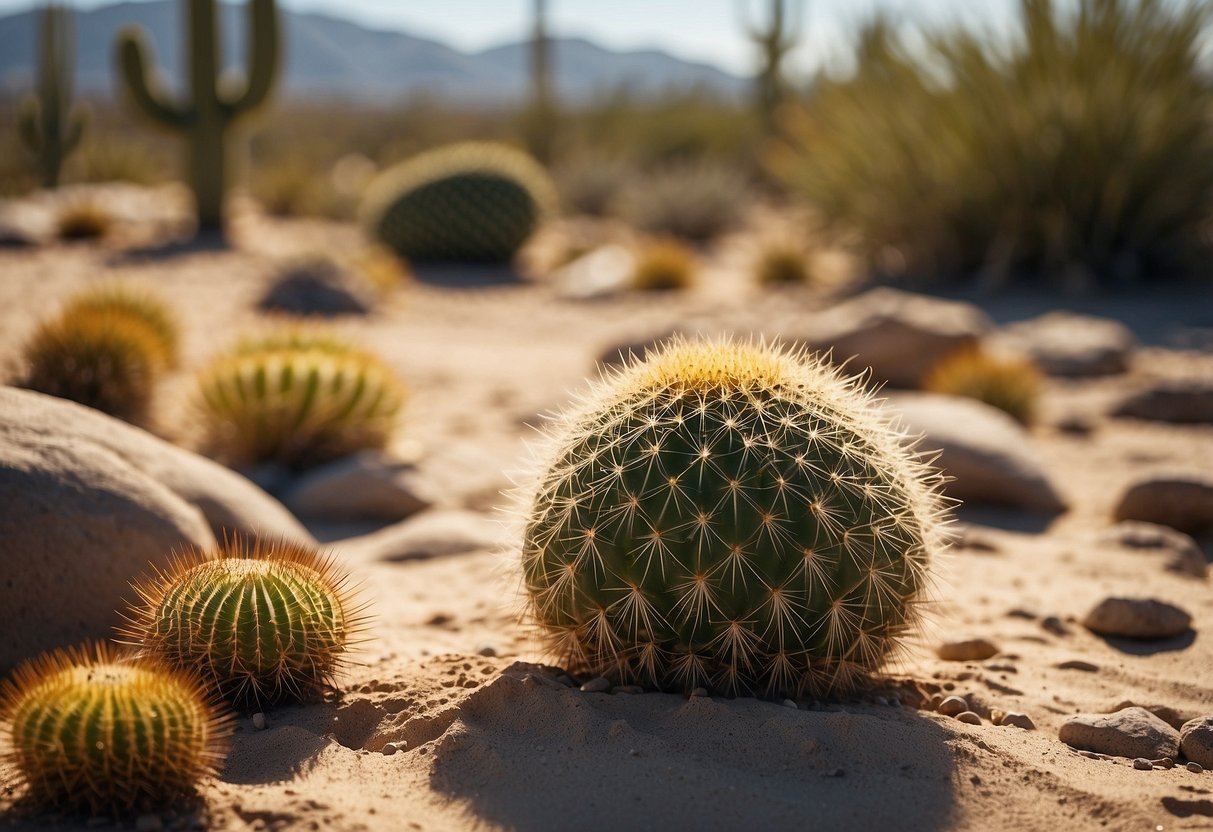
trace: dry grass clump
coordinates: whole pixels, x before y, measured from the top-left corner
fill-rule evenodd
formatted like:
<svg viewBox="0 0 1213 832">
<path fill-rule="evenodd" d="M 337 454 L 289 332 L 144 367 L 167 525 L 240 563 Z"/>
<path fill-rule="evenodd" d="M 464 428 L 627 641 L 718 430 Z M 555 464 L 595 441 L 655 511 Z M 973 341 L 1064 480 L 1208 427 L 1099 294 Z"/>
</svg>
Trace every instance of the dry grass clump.
<svg viewBox="0 0 1213 832">
<path fill-rule="evenodd" d="M 68 202 L 60 209 L 55 219 L 56 234 L 59 239 L 67 241 L 95 240 L 105 237 L 110 231 L 114 223 L 113 215 L 97 201 L 93 199 L 76 199 Z"/>
<path fill-rule="evenodd" d="M 708 241 L 742 224 L 749 199 L 749 181 L 739 170 L 728 164 L 704 160 L 671 164 L 635 178 L 619 193 L 612 206 L 612 211 L 639 230 L 649 234 L 671 236 L 695 242 Z"/>
<path fill-rule="evenodd" d="M 812 280 L 806 251 L 800 246 L 788 241 L 773 240 L 764 243 L 757 256 L 753 268 L 754 281 L 761 286 L 773 287 L 799 285 L 806 285 Z"/>
<path fill-rule="evenodd" d="M 976 349 L 960 351 L 944 359 L 929 372 L 923 383 L 924 389 L 933 392 L 976 399 L 1003 411 L 1022 424 L 1029 425 L 1036 414 L 1042 381 L 1040 373 L 1032 363 L 1023 360 L 997 357 Z"/>
<path fill-rule="evenodd" d="M 634 288 L 644 291 L 663 291 L 687 289 L 694 284 L 696 277 L 696 261 L 694 252 L 683 244 L 673 239 L 662 239 L 648 244 L 638 253 L 632 277 L 632 284 Z"/>
</svg>

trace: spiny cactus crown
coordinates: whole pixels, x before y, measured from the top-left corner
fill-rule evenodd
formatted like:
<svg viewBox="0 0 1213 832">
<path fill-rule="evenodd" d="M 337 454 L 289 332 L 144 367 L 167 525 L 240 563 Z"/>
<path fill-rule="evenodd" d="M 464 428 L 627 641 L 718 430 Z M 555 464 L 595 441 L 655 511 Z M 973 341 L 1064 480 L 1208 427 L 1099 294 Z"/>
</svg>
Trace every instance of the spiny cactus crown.
<svg viewBox="0 0 1213 832">
<path fill-rule="evenodd" d="M 170 569 L 135 587 L 141 602 L 132 609 L 130 625 L 122 629 L 123 636 L 173 667 L 195 668 L 226 697 L 245 704 L 303 697 L 330 686 L 352 642 L 364 625 L 362 610 L 353 603 L 348 577 L 332 559 L 306 547 L 279 541 L 233 541 L 211 553 L 196 551 L 177 559 Z"/>
<path fill-rule="evenodd" d="M 706 685 L 721 692 L 787 696 L 845 694 L 884 660 L 913 622 L 926 583 L 928 561 L 937 544 L 938 503 L 929 473 L 875 410 L 869 396 L 818 360 L 761 345 L 678 342 L 610 378 L 553 430 L 552 460 L 534 495 L 523 544 L 523 571 L 529 611 L 550 650 L 572 670 L 677 691 Z"/>
<path fill-rule="evenodd" d="M 0 722 L 5 730 L 3 759 L 13 767 L 32 800 L 44 807 L 57 809 L 70 806 L 94 812 L 157 808 L 194 791 L 200 780 L 214 773 L 222 762 L 232 725 L 209 704 L 203 685 L 192 675 L 166 668 L 149 659 L 115 651 L 104 645 L 88 645 L 44 655 L 19 667 L 10 679 L 0 682 Z"/>
<path fill-rule="evenodd" d="M 118 283 L 104 285 L 79 293 L 68 301 L 63 313 L 65 320 L 76 316 L 107 315 L 127 320 L 131 327 L 142 327 L 147 329 L 156 342 L 158 349 L 155 358 L 161 367 L 170 368 L 176 366 L 178 359 L 180 332 L 178 321 L 170 308 L 158 297 L 150 292 L 131 285 Z"/>
</svg>

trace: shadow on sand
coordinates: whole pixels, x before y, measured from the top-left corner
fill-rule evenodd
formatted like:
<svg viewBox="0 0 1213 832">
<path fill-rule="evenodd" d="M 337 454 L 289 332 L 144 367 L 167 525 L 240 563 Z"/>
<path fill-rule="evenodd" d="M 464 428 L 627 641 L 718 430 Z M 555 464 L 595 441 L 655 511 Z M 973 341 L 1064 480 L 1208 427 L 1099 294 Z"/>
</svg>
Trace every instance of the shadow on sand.
<svg viewBox="0 0 1213 832">
<path fill-rule="evenodd" d="M 421 263 L 411 265 L 412 276 L 419 282 L 440 288 L 457 289 L 471 289 L 516 286 L 523 286 L 528 282 L 509 266 L 493 264 L 429 263 Z"/>
<path fill-rule="evenodd" d="M 1106 644 L 1116 650 L 1130 655 L 1146 657 L 1161 653 L 1183 651 L 1195 643 L 1197 635 L 1194 630 L 1189 630 L 1171 638 L 1147 641 L 1109 636 L 1101 638 Z"/>
<path fill-rule="evenodd" d="M 123 250 L 112 255 L 107 264 L 111 266 L 118 266 L 150 262 L 159 262 L 200 253 L 209 253 L 226 251 L 232 249 L 232 242 L 221 232 L 217 231 L 200 232 L 188 238 L 173 239 L 165 242 Z"/>
</svg>

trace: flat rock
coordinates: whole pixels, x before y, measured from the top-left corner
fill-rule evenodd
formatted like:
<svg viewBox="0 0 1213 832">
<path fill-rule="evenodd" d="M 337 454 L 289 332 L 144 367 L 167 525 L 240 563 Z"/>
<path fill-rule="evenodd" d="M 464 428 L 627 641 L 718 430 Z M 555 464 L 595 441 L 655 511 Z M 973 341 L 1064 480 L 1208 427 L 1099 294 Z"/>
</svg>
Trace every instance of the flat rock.
<svg viewBox="0 0 1213 832">
<path fill-rule="evenodd" d="M 563 298 L 577 300 L 588 300 L 612 296 L 630 288 L 636 260 L 632 251 L 620 244 L 612 243 L 598 248 L 555 270 L 551 275 L 557 295 Z"/>
<path fill-rule="evenodd" d="M 16 663 L 48 649 L 109 636 L 130 593 L 129 581 L 148 574 L 151 566 L 167 568 L 172 552 L 188 546 L 213 547 L 216 540 L 202 511 L 122 452 L 128 443 L 159 441 L 101 414 L 71 412 L 83 408 L 31 393 L 0 388 L 0 538 L 3 542 L 4 579 L 0 587 L 0 675 Z M 84 430 L 93 419 L 111 421 L 132 433 L 112 446 Z"/>
<path fill-rule="evenodd" d="M 364 536 L 349 539 L 333 545 L 336 549 L 370 559 L 394 562 L 417 560 L 496 550 L 502 537 L 499 524 L 480 513 L 462 510 L 441 510 L 424 513 Z"/>
<path fill-rule="evenodd" d="M 1108 597 L 1099 602 L 1083 619 L 1084 626 L 1100 635 L 1141 639 L 1161 639 L 1173 637 L 1187 631 L 1191 624 L 1191 616 L 1184 610 L 1171 604 L 1154 599 Z"/>
<path fill-rule="evenodd" d="M 1184 424 L 1204 424 L 1213 423 L 1213 381 L 1194 379 L 1158 380 L 1147 387 L 1130 393 L 1116 405 L 1112 412 L 1114 416 Z"/>
<path fill-rule="evenodd" d="M 1181 712 L 1170 706 L 1159 703 L 1141 702 L 1130 700 L 1120 700 L 1115 704 L 1104 709 L 1103 713 L 1114 713 L 1128 708 L 1139 707 L 1148 711 L 1178 731 L 1184 724 L 1193 718 L 1193 714 Z"/>
<path fill-rule="evenodd" d="M 259 302 L 257 307 L 263 311 L 305 316 L 333 317 L 343 315 L 366 315 L 373 307 L 375 299 L 369 286 L 363 284 L 339 264 L 324 257 L 315 257 L 287 264 Z"/>
<path fill-rule="evenodd" d="M 1180 731 L 1181 749 L 1184 757 L 1206 769 L 1213 768 L 1213 715 L 1192 719 L 1183 725 Z"/>
<path fill-rule="evenodd" d="M 1126 487 L 1117 501 L 1113 513 L 1115 520 L 1136 520 L 1154 523 L 1197 535 L 1213 530 L 1213 470 L 1189 470 L 1185 471 L 1163 471 L 1141 476 Z"/>
<path fill-rule="evenodd" d="M 946 495 L 965 502 L 1005 505 L 1036 511 L 1054 513 L 1065 509 L 1065 502 L 1052 484 L 1041 458 L 1024 428 L 1003 412 L 973 399 L 926 393 L 897 393 L 888 398 L 888 407 L 901 414 L 902 424 L 911 434 L 924 436 L 918 447 L 924 451 L 941 452 L 934 464 L 951 480 L 944 485 Z"/>
<path fill-rule="evenodd" d="M 1137 343 L 1131 331 L 1119 322 L 1113 320 L 1058 311 L 1003 327 L 991 340 L 996 347 L 1022 355 L 1048 375 L 1064 377 L 1088 377 L 1118 374 L 1127 370 Z"/>
<path fill-rule="evenodd" d="M 1000 652 L 1000 648 L 989 639 L 974 637 L 947 641 L 937 646 L 937 653 L 941 659 L 949 661 L 981 661 L 990 658 Z"/>
<path fill-rule="evenodd" d="M 1082 714 L 1069 718 L 1060 728 L 1059 739 L 1073 748 L 1120 757 L 1153 759 L 1177 756 L 1179 749 L 1179 733 L 1172 727 L 1144 708 L 1131 707 L 1111 714 Z"/>
<path fill-rule="evenodd" d="M 1208 565 L 1204 553 L 1192 537 L 1169 527 L 1149 522 L 1126 520 L 1097 535 L 1096 540 L 1097 545 L 1114 547 L 1163 558 L 1166 570 L 1193 577 L 1202 578 L 1207 577 Z"/>
<path fill-rule="evenodd" d="M 434 501 L 421 481 L 414 464 L 393 459 L 378 451 L 363 451 L 308 471 L 283 494 L 283 503 L 297 515 L 310 518 L 343 521 L 400 521 L 430 506 Z"/>
<path fill-rule="evenodd" d="M 992 328 L 992 323 L 978 307 L 964 302 L 949 301 L 887 288 L 879 288 L 860 295 L 813 317 L 811 330 L 799 340 L 815 351 L 832 351 L 834 361 L 845 364 L 851 373 L 870 369 L 872 381 L 913 390 L 940 360 L 958 350 L 975 347 L 982 336 Z"/>
</svg>

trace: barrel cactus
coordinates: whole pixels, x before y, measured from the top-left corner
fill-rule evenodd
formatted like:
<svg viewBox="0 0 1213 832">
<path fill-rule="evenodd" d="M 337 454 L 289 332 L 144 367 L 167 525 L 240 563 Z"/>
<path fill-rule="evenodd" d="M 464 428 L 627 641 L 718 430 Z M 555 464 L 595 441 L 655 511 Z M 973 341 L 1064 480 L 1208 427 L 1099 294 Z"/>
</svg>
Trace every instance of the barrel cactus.
<svg viewBox="0 0 1213 832">
<path fill-rule="evenodd" d="M 212 552 L 194 551 L 178 559 L 171 569 L 135 586 L 140 601 L 133 606 L 121 635 L 170 667 L 197 669 L 224 697 L 243 705 L 307 697 L 330 686 L 354 638 L 363 628 L 362 610 L 353 601 L 348 576 L 335 561 L 311 548 L 287 542 L 233 539 Z"/>
<path fill-rule="evenodd" d="M 117 283 L 102 285 L 80 293 L 70 299 L 63 313 L 64 317 L 99 315 L 124 319 L 130 327 L 146 329 L 157 349 L 154 358 L 157 364 L 166 369 L 175 367 L 178 361 L 180 334 L 180 328 L 176 316 L 163 300 L 151 292 L 130 284 Z"/>
<path fill-rule="evenodd" d="M 249 464 L 274 461 L 297 469 L 314 465 L 363 449 L 382 447 L 389 441 L 405 399 L 404 387 L 393 372 L 376 355 L 355 347 L 326 332 L 290 329 L 240 343 L 233 351 L 217 359 L 200 375 L 198 405 L 212 451 L 234 463 Z"/>
<path fill-rule="evenodd" d="M 814 358 L 762 345 L 676 341 L 607 380 L 553 430 L 551 460 L 533 496 L 524 535 L 522 566 L 529 613 L 551 652 L 572 671 L 668 690 L 685 691 L 704 686 L 723 693 L 782 697 L 844 695 L 854 690 L 893 651 L 916 620 L 938 534 L 939 504 L 932 475 L 874 408 L 868 394 Z"/>
<path fill-rule="evenodd" d="M 386 171 L 370 185 L 360 213 L 372 237 L 405 259 L 416 262 L 434 261 L 508 263 L 556 202 L 555 189 L 545 171 L 525 153 L 504 145 L 474 142 L 447 146 L 421 154 Z"/>
<path fill-rule="evenodd" d="M 215 773 L 223 761 L 231 722 L 213 707 L 200 680 L 186 672 L 165 668 L 151 659 L 117 651 L 101 644 L 57 651 L 25 663 L 0 685 L 0 720 L 5 738 L 3 757 L 36 805 L 57 809 L 71 807 L 96 813 L 155 809 L 189 796 L 203 779 Z"/>
</svg>

